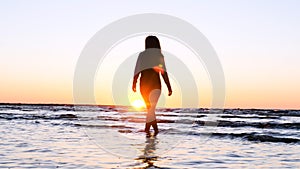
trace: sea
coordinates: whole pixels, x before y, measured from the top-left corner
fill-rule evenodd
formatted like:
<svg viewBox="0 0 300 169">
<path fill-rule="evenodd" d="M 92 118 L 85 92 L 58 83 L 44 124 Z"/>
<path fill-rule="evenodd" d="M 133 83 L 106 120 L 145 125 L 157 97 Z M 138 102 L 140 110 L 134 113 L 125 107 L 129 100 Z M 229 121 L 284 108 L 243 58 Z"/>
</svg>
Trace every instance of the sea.
<svg viewBox="0 0 300 169">
<path fill-rule="evenodd" d="M 37 104 L 0 104 L 0 168 L 138 168 L 263 168 L 300 168 L 300 110 L 245 109 L 217 109 L 195 108 L 157 108 L 156 112 L 158 125 L 160 132 L 156 135 L 147 136 L 143 131 L 145 124 L 145 110 L 124 106 L 73 105 Z"/>
</svg>

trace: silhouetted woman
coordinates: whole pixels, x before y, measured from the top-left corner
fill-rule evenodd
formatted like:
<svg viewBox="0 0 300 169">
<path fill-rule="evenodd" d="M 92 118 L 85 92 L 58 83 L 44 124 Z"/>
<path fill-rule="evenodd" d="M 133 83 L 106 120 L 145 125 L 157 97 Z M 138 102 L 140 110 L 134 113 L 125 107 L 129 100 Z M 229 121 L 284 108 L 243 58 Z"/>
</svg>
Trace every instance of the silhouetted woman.
<svg viewBox="0 0 300 169">
<path fill-rule="evenodd" d="M 160 96 L 161 92 L 161 85 L 160 76 L 161 74 L 167 86 L 169 92 L 168 95 L 170 96 L 172 93 L 172 91 L 167 72 L 164 60 L 164 56 L 162 55 L 161 50 L 159 39 L 155 36 L 148 36 L 145 41 L 145 51 L 141 52 L 138 57 L 135 69 L 132 90 L 136 93 L 136 83 L 140 74 L 141 74 L 140 81 L 140 91 L 147 108 L 147 112 L 145 128 L 145 131 L 148 135 L 150 132 L 150 127 L 152 126 L 155 132 L 155 136 L 158 132 L 158 129 L 155 112 L 156 105 Z"/>
</svg>

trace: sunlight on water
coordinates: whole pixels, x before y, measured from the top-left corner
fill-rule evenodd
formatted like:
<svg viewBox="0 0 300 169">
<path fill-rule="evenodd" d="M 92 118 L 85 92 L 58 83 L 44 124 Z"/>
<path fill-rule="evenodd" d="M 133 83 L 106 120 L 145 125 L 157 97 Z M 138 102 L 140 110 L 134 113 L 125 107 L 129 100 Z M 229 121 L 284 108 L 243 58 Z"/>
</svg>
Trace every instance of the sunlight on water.
<svg viewBox="0 0 300 169">
<path fill-rule="evenodd" d="M 134 108 L 138 109 L 145 108 L 146 107 L 144 102 L 141 100 L 134 100 L 131 104 Z"/>
<path fill-rule="evenodd" d="M 210 168 L 221 167 L 238 168 L 247 167 L 254 168 L 258 167 L 295 168 L 299 165 L 299 145 L 300 141 L 299 111 L 247 110 L 224 110 L 224 114 L 216 114 L 219 123 L 217 127 L 203 125 L 208 114 L 207 108 L 190 111 L 179 109 L 158 109 L 157 115 L 160 132 L 157 136 L 147 138 L 143 132 L 145 113 L 138 111 L 127 111 L 127 107 L 99 106 L 77 106 L 31 105 L 0 105 L 0 135 L 1 139 L 0 148 L 0 167 L 7 168 L 19 167 L 26 168 L 107 168 L 145 168 L 149 167 L 174 168 Z"/>
</svg>

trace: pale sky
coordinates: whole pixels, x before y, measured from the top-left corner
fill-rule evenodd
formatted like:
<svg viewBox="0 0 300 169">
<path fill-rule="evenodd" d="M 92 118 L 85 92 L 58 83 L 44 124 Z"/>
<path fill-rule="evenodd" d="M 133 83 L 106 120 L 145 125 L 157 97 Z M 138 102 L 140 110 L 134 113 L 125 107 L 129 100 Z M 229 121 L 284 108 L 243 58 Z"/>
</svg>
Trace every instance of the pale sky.
<svg viewBox="0 0 300 169">
<path fill-rule="evenodd" d="M 0 102 L 35 103 L 73 103 L 73 76 L 78 57 L 89 39 L 104 26 L 114 21 L 127 16 L 144 13 L 159 13 L 171 15 L 182 19 L 192 24 L 207 37 L 217 53 L 223 68 L 226 85 L 226 94 L 225 107 L 232 108 L 277 108 L 284 109 L 291 108 L 295 109 L 300 108 L 300 8 L 300 1 L 294 0 L 216 0 L 162 1 L 121 1 L 96 1 L 54 0 L 48 1 L 28 0 L 24 1 L 10 0 L 0 2 L 0 74 L 1 78 L 0 89 Z M 199 103 L 203 107 L 209 107 L 210 94 L 209 86 L 199 85 L 203 102 Z M 171 40 L 161 39 L 162 47 L 173 53 Z M 132 47 L 133 51 L 143 50 L 143 38 L 136 38 L 136 47 Z M 122 43 L 119 47 L 115 48 L 111 55 L 122 51 Z M 96 98 L 101 97 L 101 93 L 95 93 Z M 98 104 L 110 104 L 108 100 Z M 126 44 L 135 44 L 131 42 Z"/>
</svg>

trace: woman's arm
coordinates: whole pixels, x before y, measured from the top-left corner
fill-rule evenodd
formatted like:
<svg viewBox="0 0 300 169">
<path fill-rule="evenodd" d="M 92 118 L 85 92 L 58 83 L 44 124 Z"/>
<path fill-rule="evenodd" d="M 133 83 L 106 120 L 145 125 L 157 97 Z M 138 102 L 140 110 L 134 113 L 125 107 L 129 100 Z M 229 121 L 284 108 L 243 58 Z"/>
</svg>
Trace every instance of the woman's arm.
<svg viewBox="0 0 300 169">
<path fill-rule="evenodd" d="M 133 82 L 132 89 L 135 93 L 136 91 L 136 85 L 140 72 L 140 68 L 141 70 L 140 65 L 140 61 L 141 63 L 140 59 L 141 53 L 140 53 L 137 60 L 134 72 Z"/>
<path fill-rule="evenodd" d="M 135 73 L 133 80 L 132 90 L 135 92 L 136 92 L 136 86 L 137 80 L 139 76 L 140 73 L 136 74 Z"/>
<path fill-rule="evenodd" d="M 167 72 L 163 72 L 162 75 L 163 78 L 167 86 L 169 92 L 168 95 L 169 96 L 173 95 L 172 94 L 172 90 L 169 79 Z"/>
<path fill-rule="evenodd" d="M 165 63 L 164 58 L 165 57 L 161 57 L 161 62 L 163 70 L 161 73 L 161 74 L 163 78 L 165 83 L 166 83 L 168 90 L 169 94 L 168 92 L 168 96 L 171 96 L 172 94 L 172 90 L 169 79 Z"/>
</svg>

